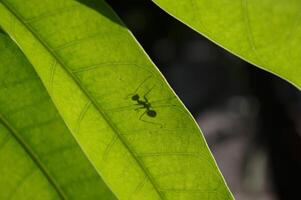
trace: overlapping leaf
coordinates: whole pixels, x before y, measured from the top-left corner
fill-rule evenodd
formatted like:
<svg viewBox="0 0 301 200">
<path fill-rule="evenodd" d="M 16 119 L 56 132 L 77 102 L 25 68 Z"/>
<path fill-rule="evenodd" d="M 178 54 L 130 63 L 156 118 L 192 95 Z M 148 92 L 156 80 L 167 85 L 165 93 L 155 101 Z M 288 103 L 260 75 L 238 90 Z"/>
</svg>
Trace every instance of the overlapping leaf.
<svg viewBox="0 0 301 200">
<path fill-rule="evenodd" d="M 301 15 L 300 11 L 301 5 L 299 0 L 279 0 L 275 1 L 271 0 L 209 0 L 183 0 L 179 1 L 169 0 L 152 0 L 163 9 L 183 22 L 221 46 L 249 62 L 261 68 L 271 72 L 285 79 L 300 89 L 301 87 L 301 59 L 299 58 L 301 54 L 301 25 L 300 23 Z"/>
<path fill-rule="evenodd" d="M 23 200 L 28 199 L 32 200 L 39 199 L 43 200 L 62 199 L 115 199 L 114 195 L 109 190 L 89 161 L 85 156 L 71 134 L 58 114 L 39 78 L 30 64 L 22 53 L 9 37 L 0 32 L 0 164 L 0 200 L 13 199 Z"/>
</svg>

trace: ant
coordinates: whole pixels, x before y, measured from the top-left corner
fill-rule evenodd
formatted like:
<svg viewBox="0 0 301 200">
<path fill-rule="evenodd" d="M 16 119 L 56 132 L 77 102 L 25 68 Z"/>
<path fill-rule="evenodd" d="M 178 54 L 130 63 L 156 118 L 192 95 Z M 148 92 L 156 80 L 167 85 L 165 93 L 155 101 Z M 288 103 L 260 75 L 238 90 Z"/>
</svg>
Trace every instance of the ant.
<svg viewBox="0 0 301 200">
<path fill-rule="evenodd" d="M 153 76 L 152 75 L 147 77 L 138 85 L 138 86 L 134 92 L 126 96 L 124 99 L 129 99 L 135 102 L 136 103 L 130 106 L 126 106 L 112 109 L 111 111 L 115 110 L 117 111 L 121 109 L 127 109 L 131 108 L 135 106 L 134 110 L 137 111 L 144 109 L 144 112 L 140 115 L 139 120 L 143 121 L 144 122 L 160 126 L 162 128 L 164 127 L 163 124 L 151 121 L 145 120 L 143 117 L 146 115 L 151 118 L 155 118 L 158 114 L 154 108 L 175 106 L 176 105 L 168 104 L 158 104 L 158 103 L 167 101 L 168 100 L 174 99 L 175 97 L 168 98 L 155 101 L 150 101 L 147 96 L 154 89 L 156 85 L 154 84 L 150 89 L 149 87 L 143 87 Z M 142 97 L 141 93 L 145 93 Z M 145 88 L 141 90 L 142 87 Z M 154 107 L 153 103 L 154 104 L 156 105 Z M 147 90 L 146 92 L 144 91 Z"/>
<path fill-rule="evenodd" d="M 138 91 L 151 77 L 152 79 L 152 76 L 149 76 L 141 83 L 132 95 L 131 100 L 136 102 L 135 106 L 140 106 L 137 108 L 135 108 L 135 111 L 137 111 L 141 109 L 145 109 L 145 110 L 141 115 L 139 118 L 139 120 L 149 123 L 159 125 L 162 127 L 162 124 L 148 121 L 143 119 L 143 117 L 145 114 L 149 117 L 154 118 L 157 116 L 157 113 L 152 106 L 152 105 L 147 96 L 152 90 L 155 86 L 155 85 L 148 90 L 143 96 L 144 97 L 139 96 Z"/>
<path fill-rule="evenodd" d="M 146 96 L 147 96 L 147 94 L 152 90 L 150 89 L 143 97 L 144 100 L 140 100 L 140 96 L 138 94 L 134 94 L 131 99 L 137 103 L 136 105 L 138 105 L 143 106 L 135 109 L 135 110 L 144 109 L 146 109 L 146 111 L 141 115 L 139 119 L 140 119 L 146 114 L 150 117 L 154 118 L 155 116 L 156 118 L 157 113 L 152 107 L 150 102 L 149 101 Z"/>
</svg>

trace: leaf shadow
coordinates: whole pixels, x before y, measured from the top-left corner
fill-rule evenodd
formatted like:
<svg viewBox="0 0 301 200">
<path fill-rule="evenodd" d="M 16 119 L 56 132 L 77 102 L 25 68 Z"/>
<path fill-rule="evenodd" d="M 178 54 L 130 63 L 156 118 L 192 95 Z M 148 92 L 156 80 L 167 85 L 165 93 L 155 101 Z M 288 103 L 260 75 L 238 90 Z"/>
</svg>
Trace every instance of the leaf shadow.
<svg viewBox="0 0 301 200">
<path fill-rule="evenodd" d="M 6 33 L 2 28 L 0 25 L 0 34 L 5 34 L 6 36 Z"/>
<path fill-rule="evenodd" d="M 96 11 L 105 17 L 109 19 L 113 22 L 120 25 L 120 26 L 127 27 L 123 23 L 115 13 L 111 7 L 103 0 L 75 0 L 78 2 Z"/>
</svg>

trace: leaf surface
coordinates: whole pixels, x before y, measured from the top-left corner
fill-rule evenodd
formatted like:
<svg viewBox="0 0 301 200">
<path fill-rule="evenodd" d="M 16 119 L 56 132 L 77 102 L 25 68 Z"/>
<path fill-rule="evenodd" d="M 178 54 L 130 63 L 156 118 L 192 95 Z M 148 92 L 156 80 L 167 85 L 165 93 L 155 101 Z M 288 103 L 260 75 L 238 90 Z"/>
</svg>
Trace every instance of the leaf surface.
<svg viewBox="0 0 301 200">
<path fill-rule="evenodd" d="M 11 39 L 0 31 L 0 164 L 0 199 L 34 200 L 39 199 L 43 200 L 58 199 L 106 199 L 111 200 L 116 199 L 83 153 L 71 134 L 60 117 L 48 94 L 43 86 L 41 81 L 28 61 Z"/>
<path fill-rule="evenodd" d="M 85 5 L 71 0 L 26 0 L 0 0 L 0 24 L 19 46 L 33 65 L 48 91 L 61 116 L 91 162 L 118 198 L 143 200 L 154 199 L 233 199 L 219 171 L 200 131 L 193 118 L 175 95 L 157 69 L 127 29 L 103 1 L 82 1 Z"/>
<path fill-rule="evenodd" d="M 169 0 L 152 0 L 158 5 L 167 12 L 214 42 L 228 50 L 234 54 L 259 67 L 275 74 L 285 79 L 298 88 L 301 89 L 301 59 L 299 58 L 301 54 L 301 22 L 301 5 L 299 0 L 279 0 L 275 1 L 271 0 L 209 0 L 183 0 L 179 1 Z"/>
</svg>

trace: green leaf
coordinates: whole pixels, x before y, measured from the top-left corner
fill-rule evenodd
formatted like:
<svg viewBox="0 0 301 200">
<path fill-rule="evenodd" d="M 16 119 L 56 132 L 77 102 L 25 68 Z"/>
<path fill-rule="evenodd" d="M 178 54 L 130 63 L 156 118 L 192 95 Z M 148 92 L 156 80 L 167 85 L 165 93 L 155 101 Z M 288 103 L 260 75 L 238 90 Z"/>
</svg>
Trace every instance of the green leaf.
<svg viewBox="0 0 301 200">
<path fill-rule="evenodd" d="M 22 53 L 14 43 L 8 36 L 3 34 L 0 29 L 0 143 L 0 200 L 13 199 L 24 200 L 43 199 L 41 200 L 56 199 L 115 199 L 113 195 L 102 180 L 99 175 L 85 156 L 60 117 L 47 92 L 39 78 L 30 64 Z"/>
<path fill-rule="evenodd" d="M 158 5 L 167 12 L 214 42 L 228 50 L 234 54 L 259 67 L 275 74 L 285 79 L 301 90 L 301 61 L 300 57 L 301 53 L 301 28 L 300 24 L 301 12 L 300 14 L 301 5 L 299 0 L 240 0 L 183 0 L 179 1 L 169 0 L 152 0 Z"/>
<path fill-rule="evenodd" d="M 60 114 L 71 132 L 91 162 L 101 175 L 106 183 L 120 199 L 223 199 L 233 199 L 227 187 L 197 125 L 192 117 L 170 88 L 160 73 L 127 29 L 104 2 L 99 0 L 83 1 L 86 5 L 70 0 L 26 0 L 0 0 L 0 24 L 19 46 L 32 64 L 48 91 Z"/>
</svg>

